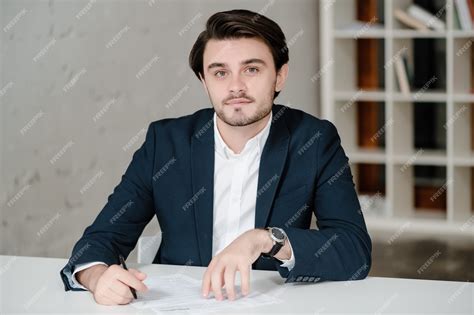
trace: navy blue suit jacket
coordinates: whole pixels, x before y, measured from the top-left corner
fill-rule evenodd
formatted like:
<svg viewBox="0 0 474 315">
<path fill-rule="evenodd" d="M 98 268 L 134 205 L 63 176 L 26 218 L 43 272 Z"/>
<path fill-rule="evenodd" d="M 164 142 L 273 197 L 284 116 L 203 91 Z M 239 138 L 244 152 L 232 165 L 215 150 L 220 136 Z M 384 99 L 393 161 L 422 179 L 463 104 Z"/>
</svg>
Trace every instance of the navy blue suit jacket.
<svg viewBox="0 0 474 315">
<path fill-rule="evenodd" d="M 273 105 L 273 119 L 268 138 L 263 150 L 260 163 L 255 218 L 255 227 L 280 227 L 285 230 L 291 243 L 295 258 L 295 266 L 290 272 L 285 268 L 279 267 L 280 262 L 275 259 L 259 258 L 253 265 L 253 269 L 278 270 L 287 282 L 314 282 L 328 280 L 364 279 L 369 271 L 371 263 L 371 243 L 355 190 L 348 159 L 343 150 L 336 128 L 329 121 L 316 118 L 302 111 L 279 105 Z M 126 257 L 134 248 L 140 235 L 149 221 L 156 215 L 162 230 L 162 241 L 153 263 L 207 266 L 212 258 L 214 150 L 213 108 L 208 108 L 180 118 L 159 120 L 150 124 L 144 144 L 134 153 L 133 158 L 119 184 L 110 196 L 105 206 L 74 247 L 69 263 L 60 271 L 66 290 L 72 289 L 66 276 L 72 273 L 76 265 L 94 261 L 118 264 L 118 252 Z M 309 229 L 313 212 L 317 219 L 317 229 Z"/>
</svg>

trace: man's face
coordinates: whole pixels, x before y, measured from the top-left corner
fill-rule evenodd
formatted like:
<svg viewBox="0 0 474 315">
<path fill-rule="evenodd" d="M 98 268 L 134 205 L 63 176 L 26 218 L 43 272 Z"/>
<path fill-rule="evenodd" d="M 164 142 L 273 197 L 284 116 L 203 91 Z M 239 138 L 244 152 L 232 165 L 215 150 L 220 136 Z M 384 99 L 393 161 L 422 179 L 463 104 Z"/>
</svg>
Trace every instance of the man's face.
<svg viewBox="0 0 474 315">
<path fill-rule="evenodd" d="M 232 126 L 245 126 L 256 122 L 267 116 L 272 109 L 274 92 L 282 89 L 287 71 L 287 64 L 277 76 L 272 55 L 270 50 L 265 43 L 258 39 L 252 38 L 242 38 L 240 39 L 216 40 L 209 40 L 204 50 L 203 64 L 204 78 L 203 83 L 218 117 L 226 123 Z"/>
</svg>

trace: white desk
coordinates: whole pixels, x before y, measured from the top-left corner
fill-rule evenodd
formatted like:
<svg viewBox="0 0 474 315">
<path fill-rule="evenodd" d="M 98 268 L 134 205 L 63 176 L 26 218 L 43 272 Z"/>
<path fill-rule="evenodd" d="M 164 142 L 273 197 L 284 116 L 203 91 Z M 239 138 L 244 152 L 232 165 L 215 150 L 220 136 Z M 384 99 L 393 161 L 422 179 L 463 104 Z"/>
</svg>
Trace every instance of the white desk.
<svg viewBox="0 0 474 315">
<path fill-rule="evenodd" d="M 263 293 L 276 294 L 284 302 L 274 305 L 242 310 L 243 313 L 309 313 L 313 314 L 338 313 L 403 313 L 474 314 L 474 284 L 470 283 L 443 281 L 434 281 L 372 277 L 361 281 L 345 282 L 327 282 L 308 284 L 286 284 L 276 271 L 252 271 L 251 287 Z M 0 256 L 0 313 L 115 313 L 138 313 L 138 310 L 130 306 L 105 306 L 97 305 L 89 292 L 65 292 L 58 273 L 68 260 L 62 259 L 4 256 Z M 140 269 L 149 275 L 162 275 L 178 272 L 200 280 L 205 268 L 164 265 L 141 265 Z"/>
</svg>

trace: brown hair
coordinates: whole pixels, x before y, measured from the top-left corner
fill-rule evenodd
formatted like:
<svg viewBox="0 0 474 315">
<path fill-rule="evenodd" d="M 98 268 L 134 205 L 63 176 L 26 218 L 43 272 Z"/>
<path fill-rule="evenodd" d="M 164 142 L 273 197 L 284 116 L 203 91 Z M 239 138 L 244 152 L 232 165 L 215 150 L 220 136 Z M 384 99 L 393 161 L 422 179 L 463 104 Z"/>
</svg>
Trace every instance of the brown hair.
<svg viewBox="0 0 474 315">
<path fill-rule="evenodd" d="M 222 40 L 227 39 L 250 38 L 257 38 L 263 40 L 269 48 L 273 57 L 276 71 L 278 72 L 284 64 L 289 61 L 289 56 L 285 36 L 279 25 L 272 20 L 260 14 L 247 10 L 240 9 L 220 12 L 218 12 L 212 15 L 206 22 L 206 29 L 200 33 L 190 52 L 189 59 L 189 64 L 196 76 L 200 79 L 200 74 L 204 79 L 203 60 L 203 56 L 206 44 L 211 39 Z M 278 96 L 279 92 L 275 92 L 274 99 Z"/>
</svg>

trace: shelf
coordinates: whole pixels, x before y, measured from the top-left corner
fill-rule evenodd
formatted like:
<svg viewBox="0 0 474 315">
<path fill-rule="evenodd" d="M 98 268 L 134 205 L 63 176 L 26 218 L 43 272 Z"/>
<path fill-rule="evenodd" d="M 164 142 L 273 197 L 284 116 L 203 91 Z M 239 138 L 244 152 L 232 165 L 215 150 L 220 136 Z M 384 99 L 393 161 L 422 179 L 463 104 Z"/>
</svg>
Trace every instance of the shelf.
<svg viewBox="0 0 474 315">
<path fill-rule="evenodd" d="M 451 33 L 454 38 L 470 38 L 474 37 L 474 31 L 462 30 L 452 30 Z"/>
<path fill-rule="evenodd" d="M 361 29 L 362 30 L 334 30 L 334 37 L 338 39 L 348 39 L 369 38 L 383 38 L 387 35 L 386 34 L 385 30 L 381 29 L 372 30 L 370 29 L 365 31 Z"/>
<path fill-rule="evenodd" d="M 420 88 L 420 91 L 413 91 L 408 95 L 406 95 L 400 92 L 397 92 L 393 93 L 393 101 L 400 102 L 447 102 L 447 93 L 445 92 L 423 92 Z"/>
<path fill-rule="evenodd" d="M 335 91 L 334 96 L 336 101 L 381 101 L 381 102 L 385 100 L 386 93 L 383 91 L 369 91 L 360 90 L 356 91 Z"/>
<path fill-rule="evenodd" d="M 333 59 L 334 65 L 321 80 L 322 117 L 333 121 L 339 132 L 343 146 L 349 158 L 358 194 L 368 200 L 380 191 L 383 196 L 383 201 L 378 202 L 379 207 L 373 211 L 364 212 L 369 230 L 399 231 L 401 225 L 411 222 L 410 230 L 429 235 L 433 237 L 445 234 L 452 234 L 472 238 L 474 234 L 474 196 L 474 101 L 472 69 L 474 49 L 474 30 L 468 31 L 453 29 L 455 8 L 453 0 L 435 1 L 434 9 L 445 9 L 439 17 L 446 23 L 446 30 L 421 31 L 407 28 L 393 16 L 396 9 L 406 10 L 413 0 L 378 0 L 377 16 L 382 24 L 381 28 L 369 28 L 369 23 L 359 22 L 359 28 L 353 20 L 357 15 L 357 2 L 353 0 L 321 0 L 321 25 L 320 29 L 321 65 Z M 410 93 L 402 94 L 399 89 L 396 60 L 400 55 L 408 66 L 408 78 L 413 80 L 413 72 L 417 70 L 424 75 L 417 77 L 417 83 L 410 84 Z M 375 117 L 377 121 L 376 129 L 381 130 L 379 149 L 365 149 L 362 144 L 370 146 Z M 415 63 L 423 63 L 425 56 L 435 58 L 421 67 L 415 67 Z M 367 39 L 367 52 L 361 50 L 362 37 Z M 368 86 L 376 86 L 375 90 L 359 89 L 364 85 Z M 442 188 L 443 192 L 432 201 L 431 197 Z M 361 81 L 361 75 L 367 74 L 366 81 Z M 368 66 L 357 63 L 369 60 Z M 378 71 L 376 76 L 373 69 L 376 65 Z M 346 23 L 353 24 L 349 29 Z"/>
<path fill-rule="evenodd" d="M 464 94 L 460 93 L 455 93 L 457 94 L 453 94 L 453 101 L 455 102 L 459 102 L 474 103 L 474 94 L 467 94 L 469 93 Z"/>
<path fill-rule="evenodd" d="M 412 91 L 408 96 L 398 91 L 392 93 L 391 95 L 392 100 L 398 102 L 447 102 L 448 95 L 445 91 L 435 92 Z M 335 101 L 379 101 L 383 103 L 390 94 L 384 91 L 369 91 L 359 90 L 357 91 L 334 91 L 334 97 Z M 452 96 L 456 102 L 474 102 L 474 94 L 456 94 Z"/>
<path fill-rule="evenodd" d="M 439 219 L 431 219 L 416 217 L 404 217 L 398 218 L 390 217 L 384 217 L 369 215 L 365 217 L 369 232 L 373 231 L 374 232 L 379 231 L 396 233 L 402 229 L 406 231 L 408 229 L 403 229 L 404 226 L 409 228 L 411 234 L 412 233 L 430 236 L 434 235 L 439 236 L 447 235 L 452 236 L 459 236 L 463 238 L 474 238 L 474 225 L 466 229 L 461 229 L 464 223 L 465 222 L 450 222 L 445 219 L 437 218 Z"/>
<path fill-rule="evenodd" d="M 425 150 L 421 151 L 422 150 L 415 151 L 411 154 L 395 154 L 392 159 L 394 163 L 402 165 L 428 165 L 445 166 L 447 163 L 447 156 L 446 151 L 438 150 Z"/>
<path fill-rule="evenodd" d="M 360 162 L 369 163 L 383 163 L 386 161 L 386 157 L 385 150 L 383 149 L 358 149 L 358 150 L 350 152 L 347 153 L 348 156 L 351 163 L 362 163 Z"/>
<path fill-rule="evenodd" d="M 407 39 L 414 38 L 445 38 L 447 34 L 446 30 L 445 32 L 436 31 L 428 30 L 430 31 L 409 30 L 410 29 L 404 30 L 398 29 L 388 32 L 389 36 L 390 35 L 394 38 L 403 38 Z"/>
<path fill-rule="evenodd" d="M 422 220 L 426 220 L 434 222 L 438 221 L 439 222 L 446 222 L 446 211 L 435 210 L 431 209 L 426 209 L 416 208 L 413 214 L 412 219 Z"/>
<path fill-rule="evenodd" d="M 470 156 L 469 154 L 458 156 L 453 157 L 453 162 L 455 166 L 459 166 L 472 167 L 474 166 L 474 152 L 471 152 Z"/>
</svg>

